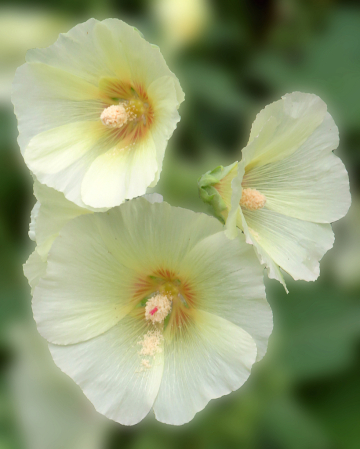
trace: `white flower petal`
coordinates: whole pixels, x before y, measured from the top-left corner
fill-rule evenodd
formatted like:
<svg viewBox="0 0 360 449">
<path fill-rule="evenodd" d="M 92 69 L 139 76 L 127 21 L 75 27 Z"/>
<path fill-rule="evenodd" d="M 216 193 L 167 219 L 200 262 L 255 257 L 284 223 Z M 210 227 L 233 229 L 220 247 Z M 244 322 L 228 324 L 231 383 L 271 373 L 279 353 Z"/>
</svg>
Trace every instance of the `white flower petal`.
<svg viewBox="0 0 360 449">
<path fill-rule="evenodd" d="M 29 226 L 29 230 L 28 234 L 30 239 L 34 241 L 36 241 L 36 230 L 35 232 L 36 223 L 40 208 L 40 203 L 38 200 L 31 211 L 30 222 Z"/>
<path fill-rule="evenodd" d="M 70 123 L 44 132 L 35 136 L 30 142 L 24 154 L 25 161 L 31 170 L 36 173 L 47 173 L 54 176 L 63 169 L 68 167 L 85 155 L 94 147 L 103 134 L 103 126 L 100 121 L 96 122 L 85 121 L 87 122 L 80 122 Z M 41 181 L 44 176 L 41 175 L 36 177 Z"/>
<path fill-rule="evenodd" d="M 322 257 L 333 245 L 334 237 L 330 224 L 321 224 L 303 221 L 295 218 L 285 216 L 265 208 L 257 211 L 243 211 L 243 212 L 252 241 L 256 241 L 261 248 L 268 254 L 273 261 L 292 276 L 296 280 L 302 279 L 308 281 L 312 281 L 317 279 L 320 273 L 319 262 Z M 263 253 L 262 256 L 267 263 Z"/>
<path fill-rule="evenodd" d="M 16 116 L 18 120 L 19 136 L 18 141 L 22 154 L 32 138 L 42 132 L 76 121 L 98 120 L 103 109 L 98 88 L 67 72 L 41 63 L 27 63 L 17 69 L 13 84 L 12 99 Z"/>
<path fill-rule="evenodd" d="M 47 265 L 46 260 L 44 261 L 39 254 L 36 249 L 35 249 L 29 257 L 27 261 L 23 267 L 24 273 L 29 283 L 32 293 L 37 285 L 41 277 L 45 275 Z"/>
<path fill-rule="evenodd" d="M 87 171 L 81 185 L 81 195 L 82 199 L 85 204 L 94 208 L 107 207 L 113 207 L 122 203 L 126 199 L 130 199 L 145 194 L 148 187 L 154 179 L 158 166 L 156 158 L 156 149 L 151 133 L 146 139 L 142 139 L 131 147 L 118 149 L 114 147 L 96 158 Z"/>
<path fill-rule="evenodd" d="M 167 76 L 156 80 L 149 86 L 148 91 L 149 98 L 156 98 L 156 102 L 154 102 L 154 109 L 155 122 L 152 124 L 151 131 L 156 150 L 156 154 L 158 165 L 158 169 L 156 173 L 155 178 L 150 187 L 155 186 L 159 180 L 164 156 L 168 140 L 170 139 L 177 125 L 180 120 L 180 116 L 177 111 L 178 99 L 174 89 L 175 79 L 172 77 Z"/>
<path fill-rule="evenodd" d="M 115 68 L 119 67 L 119 62 L 114 61 L 108 56 L 114 48 L 121 53 L 117 54 L 125 68 L 127 64 L 120 43 L 113 42 L 110 48 L 106 33 L 104 30 L 104 24 L 94 19 L 89 20 L 76 26 L 66 33 L 60 35 L 57 41 L 52 45 L 46 48 L 34 49 L 28 51 L 26 58 L 27 62 L 43 63 L 56 68 L 61 69 L 83 79 L 92 84 L 97 86 L 99 78 L 105 76 L 109 77 L 116 76 Z M 130 27 L 117 19 L 117 27 Z M 108 52 L 103 51 L 108 47 Z"/>
<path fill-rule="evenodd" d="M 90 213 L 90 211 L 80 207 L 72 202 L 67 200 L 63 194 L 42 184 L 35 180 L 34 185 L 34 193 L 38 201 L 38 212 L 33 226 L 37 248 L 37 252 L 44 258 L 46 258 L 53 242 L 64 225 L 74 218 L 81 215 Z"/>
<path fill-rule="evenodd" d="M 149 193 L 142 196 L 142 197 L 152 204 L 157 203 L 161 203 L 163 200 L 163 196 L 157 193 Z"/>
<path fill-rule="evenodd" d="M 256 345 L 250 335 L 239 327 L 221 318 L 203 311 L 197 311 L 193 321 L 187 328 L 170 338 L 165 334 L 165 358 L 164 371 L 159 392 L 154 405 L 155 416 L 159 421 L 170 424 L 181 425 L 191 420 L 197 412 L 203 409 L 210 400 L 224 395 L 239 388 L 248 378 L 252 366 L 256 358 Z"/>
<path fill-rule="evenodd" d="M 265 288 L 263 282 L 263 271 L 251 246 L 245 244 L 245 238 L 241 233 L 237 239 L 230 241 L 222 232 L 204 239 L 191 250 L 182 263 L 187 267 L 188 275 L 191 285 L 195 285 L 197 290 L 197 308 L 219 316 L 237 325 L 250 334 L 258 346 L 257 360 L 261 359 L 266 351 L 269 337 L 272 331 L 273 321 L 271 309 L 266 300 Z M 220 270 L 223 274 L 220 283 L 217 275 Z"/>
<path fill-rule="evenodd" d="M 121 264 L 117 260 L 106 247 L 100 236 L 96 223 L 92 215 L 86 215 L 73 220 L 64 227 L 53 244 L 48 257 L 48 264 L 46 274 L 40 281 L 34 292 L 33 303 L 33 312 L 40 334 L 49 341 L 56 344 L 70 344 L 89 339 L 104 332 L 113 326 L 134 307 L 131 301 L 135 273 Z"/>
<path fill-rule="evenodd" d="M 128 25 L 116 19 L 107 19 L 102 22 L 111 30 L 116 39 L 126 44 L 125 50 L 132 77 L 143 80 L 145 88 L 149 87 L 155 80 L 163 76 L 171 75 L 174 80 L 178 102 L 179 105 L 184 99 L 184 94 L 177 78 L 169 69 L 158 47 L 154 45 L 150 45 L 135 28 Z"/>
<path fill-rule="evenodd" d="M 55 363 L 79 385 L 98 411 L 114 421 L 127 425 L 136 424 L 146 416 L 152 407 L 159 389 L 163 368 L 164 355 L 163 351 L 150 358 L 150 369 L 142 365 L 143 356 L 139 354 L 141 348 L 138 343 L 149 328 L 145 320 L 127 316 L 105 333 L 85 342 L 73 345 L 65 346 L 49 345 Z"/>
<path fill-rule="evenodd" d="M 329 223 L 337 220 L 346 214 L 351 202 L 348 175 L 344 166 L 340 159 L 331 152 L 337 148 L 339 141 L 338 130 L 331 116 L 327 113 L 323 121 L 297 150 L 288 157 L 274 163 L 253 168 L 244 178 L 243 188 L 252 187 L 260 191 L 266 198 L 266 207 L 274 211 L 303 220 L 324 223 Z"/>
<path fill-rule="evenodd" d="M 177 272 L 182 265 L 182 261 L 187 253 L 200 241 L 206 237 L 222 230 L 222 225 L 215 219 L 204 214 L 196 213 L 186 209 L 171 207 L 167 202 L 152 204 L 142 198 L 139 198 L 126 202 L 119 207 L 110 210 L 105 214 L 96 214 L 96 219 L 98 226 L 98 232 L 109 250 L 119 262 L 141 273 L 152 274 L 149 270 L 155 271 L 160 268 L 164 268 Z"/>
<path fill-rule="evenodd" d="M 294 93 L 286 95 L 280 100 L 269 105 L 262 110 L 258 115 L 253 125 L 250 136 L 249 142 L 247 147 L 243 149 L 243 160 L 246 166 L 247 170 L 281 160 L 290 155 L 300 147 L 304 142 L 321 123 L 326 113 L 326 104 L 316 95 L 294 92 Z"/>
<path fill-rule="evenodd" d="M 70 123 L 57 128 L 55 128 L 35 136 L 30 142 L 24 154 L 25 161 L 31 170 L 35 173 L 37 178 L 40 182 L 61 192 L 63 192 L 66 198 L 81 207 L 86 207 L 80 198 L 81 182 L 90 166 L 97 157 L 109 148 L 111 148 L 114 144 L 108 136 L 104 136 L 101 122 L 89 122 Z"/>
</svg>

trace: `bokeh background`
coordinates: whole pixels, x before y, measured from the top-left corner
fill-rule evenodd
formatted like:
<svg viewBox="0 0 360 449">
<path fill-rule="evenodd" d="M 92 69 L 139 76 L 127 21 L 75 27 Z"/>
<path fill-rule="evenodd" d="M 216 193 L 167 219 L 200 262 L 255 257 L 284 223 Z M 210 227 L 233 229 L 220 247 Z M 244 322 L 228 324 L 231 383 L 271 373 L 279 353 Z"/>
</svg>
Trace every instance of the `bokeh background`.
<svg viewBox="0 0 360 449">
<path fill-rule="evenodd" d="M 233 0 L 212 1 L 202 0 L 60 0 L 56 2 L 13 0 L 0 7 L 0 449 L 160 449 L 164 448 L 323 449 L 358 449 L 360 445 L 360 229 L 360 7 L 357 1 Z M 349 215 L 334 226 L 336 238 L 335 247 L 322 259 L 320 279 L 314 283 L 288 281 L 289 295 L 274 281 L 267 281 L 268 298 L 273 308 L 275 327 L 266 357 L 254 367 L 252 375 L 243 388 L 222 399 L 213 401 L 186 426 L 172 427 L 157 423 L 152 416 L 132 428 L 121 426 L 100 417 L 72 381 L 54 366 L 44 343 L 35 330 L 30 307 L 30 291 L 21 268 L 32 248 L 27 235 L 30 211 L 34 203 L 31 178 L 22 160 L 17 144 L 16 122 L 10 100 L 11 83 L 16 67 L 23 63 L 27 48 L 49 46 L 60 33 L 91 17 L 99 18 L 118 17 L 139 28 L 147 40 L 159 45 L 170 67 L 178 76 L 187 97 L 180 110 L 182 119 L 168 148 L 158 190 L 170 204 L 206 211 L 197 194 L 197 178 L 207 170 L 238 160 L 256 113 L 267 104 L 294 90 L 315 93 L 323 98 L 340 129 L 340 155 L 349 170 L 353 200 Z"/>
</svg>

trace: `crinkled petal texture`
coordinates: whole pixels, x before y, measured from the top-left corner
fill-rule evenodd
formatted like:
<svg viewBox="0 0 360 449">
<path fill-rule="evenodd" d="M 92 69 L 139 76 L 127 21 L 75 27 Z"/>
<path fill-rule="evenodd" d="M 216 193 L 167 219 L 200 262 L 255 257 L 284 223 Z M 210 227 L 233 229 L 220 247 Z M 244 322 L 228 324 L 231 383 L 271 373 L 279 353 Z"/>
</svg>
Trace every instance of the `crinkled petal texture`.
<svg viewBox="0 0 360 449">
<path fill-rule="evenodd" d="M 40 256 L 45 260 L 53 242 L 64 225 L 71 220 L 81 215 L 92 213 L 87 209 L 81 208 L 65 198 L 63 194 L 34 180 L 34 194 L 37 200 L 32 212 L 30 228 L 30 232 L 33 232 L 33 239 L 37 245 L 36 249 Z"/>
<path fill-rule="evenodd" d="M 53 357 L 58 366 L 78 383 L 99 412 L 118 422 L 129 425 L 137 423 L 153 408 L 157 419 L 163 422 L 179 425 L 187 422 L 211 400 L 239 388 L 249 376 L 252 364 L 264 355 L 272 328 L 272 312 L 266 300 L 261 268 L 252 249 L 241 235 L 234 242 L 227 238 L 220 223 L 212 217 L 161 203 L 153 204 L 139 197 L 107 212 L 83 215 L 72 220 L 61 229 L 49 252 L 47 269 L 35 288 L 33 300 L 33 312 L 40 333 L 48 340 Z M 169 321 L 164 326 L 157 350 L 146 361 L 141 351 L 141 342 L 152 328 L 145 318 L 143 299 L 147 294 L 146 285 L 151 285 L 162 277 L 176 285 L 181 285 L 187 302 L 186 308 L 178 295 L 174 297 Z"/>
<path fill-rule="evenodd" d="M 270 277 L 277 279 L 285 285 L 279 266 L 294 278 L 309 281 L 315 280 L 319 275 L 319 262 L 325 252 L 332 247 L 334 238 L 330 223 L 339 219 L 346 214 L 351 202 L 348 175 L 342 161 L 332 153 L 338 147 L 339 141 L 338 130 L 323 101 L 315 95 L 296 92 L 285 96 L 280 100 L 271 104 L 259 113 L 253 125 L 248 146 L 243 149 L 243 157 L 237 178 L 233 180 L 232 210 L 230 211 L 227 225 L 229 237 L 234 237 L 236 225 L 244 231 L 248 242 L 254 244 L 261 261 L 267 265 Z M 239 207 L 244 189 L 255 189 L 266 197 L 265 207 L 257 210 L 249 210 L 245 207 Z"/>
<path fill-rule="evenodd" d="M 108 19 L 101 22 L 92 19 L 78 25 L 65 34 L 61 34 L 55 44 L 47 48 L 30 50 L 27 54 L 27 63 L 18 69 L 14 81 L 12 98 L 18 120 L 19 144 L 27 164 L 40 182 L 63 193 L 67 199 L 82 207 L 99 209 L 108 208 L 121 204 L 124 200 L 145 194 L 147 187 L 156 183 L 160 174 L 166 145 L 180 119 L 177 109 L 185 97 L 177 79 L 167 66 L 158 48 L 146 42 L 136 29 L 117 19 Z M 119 103 L 135 110 L 122 127 L 108 128 L 100 118 L 102 112 L 108 107 Z"/>
</svg>

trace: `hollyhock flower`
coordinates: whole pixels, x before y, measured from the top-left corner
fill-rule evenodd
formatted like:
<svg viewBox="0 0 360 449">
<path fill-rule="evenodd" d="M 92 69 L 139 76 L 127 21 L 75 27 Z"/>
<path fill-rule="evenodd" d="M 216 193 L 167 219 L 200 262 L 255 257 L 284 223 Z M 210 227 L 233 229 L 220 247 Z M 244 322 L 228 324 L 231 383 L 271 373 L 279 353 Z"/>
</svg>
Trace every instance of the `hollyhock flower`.
<svg viewBox="0 0 360 449">
<path fill-rule="evenodd" d="M 180 424 L 187 422 L 213 398 L 219 397 L 239 388 L 248 378 L 253 363 L 264 355 L 272 328 L 272 312 L 266 300 L 261 270 L 253 252 L 241 237 L 234 242 L 227 238 L 220 223 L 209 216 L 161 203 L 151 203 L 139 197 L 105 213 L 86 214 L 72 220 L 61 229 L 49 252 L 46 271 L 35 288 L 33 298 L 33 312 L 40 334 L 47 339 L 55 363 L 79 385 L 98 411 L 117 422 L 128 425 L 138 423 L 153 408 L 157 419 L 165 423 Z"/>
<path fill-rule="evenodd" d="M 185 97 L 177 79 L 167 66 L 158 48 L 146 42 L 137 30 L 117 19 L 108 19 L 100 22 L 92 19 L 61 35 L 54 45 L 47 48 L 30 50 L 27 54 L 27 62 L 17 70 L 13 86 L 13 101 L 18 119 L 19 135 L 18 141 L 26 163 L 39 181 L 63 193 L 65 197 L 79 206 L 94 209 L 105 209 L 121 204 L 124 200 L 145 194 L 147 188 L 156 184 L 160 175 L 166 145 L 180 118 L 177 109 Z"/>
<path fill-rule="evenodd" d="M 269 276 L 285 284 L 280 267 L 296 280 L 314 281 L 319 275 L 319 260 L 333 246 L 334 236 L 330 224 L 346 214 L 351 202 L 348 175 L 342 161 L 332 153 L 339 145 L 338 130 L 323 101 L 315 95 L 294 92 L 269 105 L 258 114 L 252 127 L 248 145 L 242 151 L 242 161 L 225 168 L 220 167 L 204 175 L 199 181 L 200 194 L 203 200 L 213 205 L 216 215 L 226 224 L 228 237 L 235 238 L 238 227 L 244 232 L 247 242 L 254 245 L 261 262 L 267 265 Z"/>
</svg>

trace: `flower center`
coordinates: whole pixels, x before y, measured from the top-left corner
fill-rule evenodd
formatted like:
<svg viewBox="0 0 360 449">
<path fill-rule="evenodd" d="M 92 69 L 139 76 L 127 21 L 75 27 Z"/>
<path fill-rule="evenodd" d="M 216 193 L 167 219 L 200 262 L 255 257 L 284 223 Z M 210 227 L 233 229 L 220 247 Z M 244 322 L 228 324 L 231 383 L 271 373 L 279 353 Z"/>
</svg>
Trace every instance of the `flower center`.
<svg viewBox="0 0 360 449">
<path fill-rule="evenodd" d="M 109 128 L 120 128 L 127 123 L 131 121 L 142 121 L 145 126 L 146 124 L 146 112 L 149 107 L 148 103 L 144 102 L 138 98 L 132 98 L 134 99 L 127 100 L 123 102 L 118 105 L 112 105 L 104 109 L 99 117 L 104 125 Z"/>
<path fill-rule="evenodd" d="M 256 189 L 246 188 L 242 190 L 242 196 L 240 200 L 240 206 L 245 208 L 251 211 L 254 211 L 260 209 L 264 207 L 266 203 L 266 197 L 258 191 Z"/>
<path fill-rule="evenodd" d="M 158 294 L 148 300 L 145 307 L 145 319 L 154 323 L 162 323 L 168 315 L 171 309 L 172 302 L 167 295 L 163 294 Z"/>
</svg>

